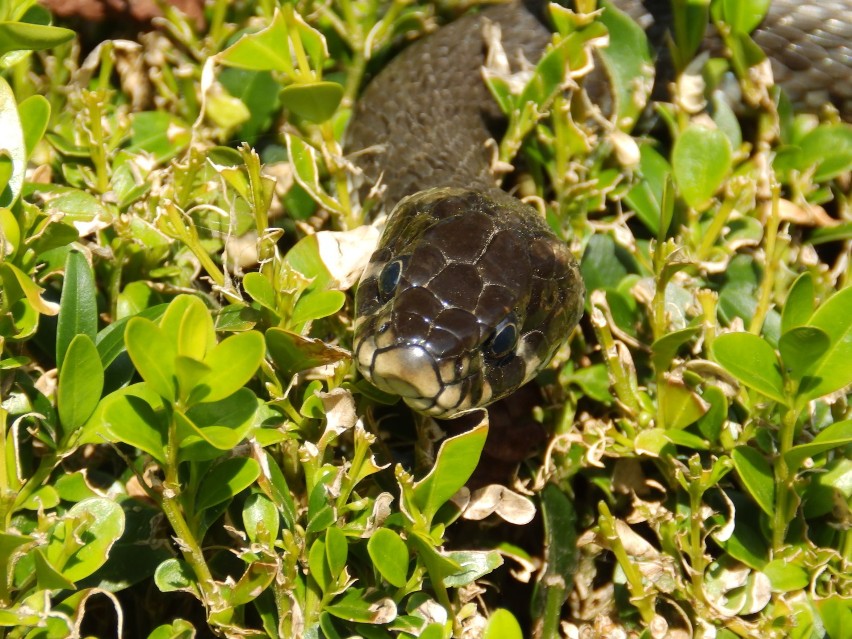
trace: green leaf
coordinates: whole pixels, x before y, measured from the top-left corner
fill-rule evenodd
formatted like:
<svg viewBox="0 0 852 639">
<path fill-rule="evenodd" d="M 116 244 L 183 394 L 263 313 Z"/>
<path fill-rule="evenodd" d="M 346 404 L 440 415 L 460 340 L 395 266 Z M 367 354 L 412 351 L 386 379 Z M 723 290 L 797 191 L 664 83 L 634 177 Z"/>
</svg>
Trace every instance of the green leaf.
<svg viewBox="0 0 852 639">
<path fill-rule="evenodd" d="M 62 518 L 52 530 L 47 545 L 46 558 L 52 566 L 57 567 L 66 579 L 76 582 L 92 574 L 105 563 L 113 545 L 121 536 L 124 530 L 124 514 L 120 506 L 111 499 L 97 497 L 85 500 L 74 505 Z"/>
<path fill-rule="evenodd" d="M 169 403 L 176 402 L 176 382 L 175 361 L 177 354 L 175 343 L 168 339 L 164 331 L 151 321 L 137 316 L 129 319 L 125 332 L 125 341 L 128 353 L 136 369 L 149 386 Z"/>
<path fill-rule="evenodd" d="M 262 493 L 254 493 L 247 498 L 242 511 L 243 527 L 251 541 L 270 544 L 277 538 L 280 526 L 280 520 L 278 511 L 274 503 Z"/>
<path fill-rule="evenodd" d="M 155 412 L 148 400 L 159 401 L 159 396 L 152 392 L 146 384 L 137 384 L 113 393 L 105 398 L 102 403 L 102 417 L 103 425 L 112 441 L 120 441 L 145 451 L 161 463 L 165 463 L 165 449 L 167 442 L 166 426 L 163 419 Z M 90 424 L 93 430 L 97 432 L 98 424 Z"/>
<path fill-rule="evenodd" d="M 659 400 L 662 404 L 664 421 L 664 427 L 668 430 L 680 430 L 697 421 L 707 410 L 706 406 L 698 395 L 681 382 L 669 380 L 659 389 L 660 395 Z"/>
<path fill-rule="evenodd" d="M 803 379 L 809 371 L 829 348 L 830 342 L 828 335 L 820 329 L 809 326 L 797 326 L 783 334 L 779 341 L 779 349 L 783 364 L 790 373 L 790 378 L 797 381 Z"/>
<path fill-rule="evenodd" d="M 386 581 L 397 588 L 403 587 L 407 581 L 409 558 L 407 546 L 397 533 L 387 528 L 378 528 L 370 538 L 367 545 L 368 553 L 375 567 Z"/>
<path fill-rule="evenodd" d="M 162 111 L 130 113 L 131 123 L 131 139 L 127 151 L 134 153 L 142 151 L 152 154 L 157 161 L 164 162 L 184 151 L 189 145 L 192 138 L 191 127 L 175 115 Z"/>
<path fill-rule="evenodd" d="M 682 195 L 689 206 L 701 210 L 708 207 L 711 199 L 721 186 L 731 169 L 732 155 L 729 141 L 722 131 L 692 124 L 677 138 L 672 153 L 672 163 L 674 178 Z"/>
<path fill-rule="evenodd" d="M 51 565 L 45 556 L 44 548 L 36 548 L 33 554 L 36 580 L 39 588 L 47 590 L 74 590 L 75 586 L 73 582 L 64 577 L 61 572 Z"/>
<path fill-rule="evenodd" d="M 242 282 L 243 287 L 248 294 L 257 302 L 262 306 L 276 313 L 278 312 L 276 300 L 275 292 L 269 278 L 259 272 L 252 272 L 246 274 Z"/>
<path fill-rule="evenodd" d="M 640 161 L 638 170 L 639 180 L 630 190 L 625 197 L 625 201 L 636 213 L 638 217 L 653 234 L 657 235 L 660 228 L 660 222 L 663 199 L 663 192 L 664 186 L 671 173 L 671 168 L 666 159 L 649 144 L 640 144 Z"/>
<path fill-rule="evenodd" d="M 16 300 L 24 297 L 29 305 L 40 314 L 51 316 L 58 314 L 59 307 L 57 304 L 45 300 L 40 296 L 44 289 L 40 287 L 16 266 L 8 262 L 1 262 L 0 267 L 0 280 L 3 286 L 4 297 L 8 300 Z"/>
<path fill-rule="evenodd" d="M 311 291 L 301 296 L 295 306 L 290 325 L 297 326 L 313 320 L 331 316 L 338 312 L 343 306 L 347 297 L 342 291 L 332 290 L 322 290 L 318 291 Z"/>
<path fill-rule="evenodd" d="M 748 446 L 739 446 L 732 451 L 732 459 L 736 470 L 744 486 L 760 507 L 767 515 L 772 516 L 775 509 L 775 487 L 773 474 L 770 465 L 760 452 Z"/>
<path fill-rule="evenodd" d="M 754 30 L 764 18 L 769 8 L 770 0 L 723 0 L 713 4 L 714 16 L 724 21 L 733 31 L 747 34 Z"/>
<path fill-rule="evenodd" d="M 189 429 L 182 434 L 181 448 L 186 450 L 181 455 L 186 458 L 196 458 L 190 451 L 194 443 L 193 438 L 198 436 L 217 450 L 231 450 L 246 438 L 255 425 L 254 420 L 258 407 L 257 398 L 249 388 L 241 388 L 221 401 L 197 404 L 188 410 L 185 415 L 175 413 L 186 420 L 181 424 Z"/>
<path fill-rule="evenodd" d="M 0 152 L 5 151 L 11 161 L 12 170 L 6 185 L 0 183 L 0 207 L 10 207 L 17 199 L 23 185 L 27 156 L 27 152 L 24 135 L 14 94 L 5 79 L 0 76 Z M 0 54 L 5 53 L 9 43 L 3 38 L 4 27 L 17 23 L 0 23 Z"/>
<path fill-rule="evenodd" d="M 256 331 L 246 331 L 227 338 L 213 348 L 203 362 L 210 368 L 210 373 L 201 379 L 192 394 L 192 404 L 199 401 L 214 402 L 225 399 L 243 387 L 254 375 L 261 363 L 265 352 L 265 342 L 262 334 Z"/>
<path fill-rule="evenodd" d="M 253 458 L 236 457 L 227 459 L 213 467 L 202 479 L 196 500 L 196 512 L 200 512 L 206 509 L 231 499 L 254 483 L 260 473 L 260 466 Z"/>
<path fill-rule="evenodd" d="M 786 452 L 783 457 L 789 469 L 794 472 L 800 468 L 804 460 L 831 449 L 845 446 L 852 443 L 852 420 L 846 420 L 831 425 L 822 430 L 813 440 L 805 444 L 795 446 Z"/>
<path fill-rule="evenodd" d="M 324 610 L 335 617 L 349 621 L 369 624 L 388 623 L 392 621 L 395 615 L 387 609 L 387 604 L 393 604 L 389 600 L 372 603 L 362 588 L 348 588 L 339 599 L 335 599 L 333 603 L 324 606 Z"/>
<path fill-rule="evenodd" d="M 317 81 L 307 84 L 292 84 L 281 90 L 280 98 L 283 105 L 298 116 L 311 122 L 318 123 L 324 122 L 334 115 L 342 99 L 344 92 L 343 88 L 339 83 L 324 81 Z"/>
<path fill-rule="evenodd" d="M 342 529 L 333 526 L 326 529 L 325 541 L 326 561 L 328 565 L 332 579 L 337 580 L 346 566 L 348 554 L 348 542 L 345 534 Z"/>
<path fill-rule="evenodd" d="M 749 333 L 727 333 L 717 337 L 713 344 L 713 354 L 720 364 L 743 384 L 783 404 L 788 404 L 784 391 L 784 385 L 780 367 L 776 353 L 766 341 Z"/>
<path fill-rule="evenodd" d="M 51 110 L 49 101 L 41 95 L 32 95 L 18 104 L 19 115 L 28 157 L 30 157 L 39 141 L 43 138 L 49 122 Z"/>
<path fill-rule="evenodd" d="M 488 425 L 481 424 L 469 431 L 447 439 L 441 445 L 433 467 L 425 477 L 414 484 L 413 499 L 416 507 L 430 522 L 441 506 L 449 500 L 468 480 L 477 466 L 488 432 Z"/>
<path fill-rule="evenodd" d="M 99 402 L 104 384 L 104 372 L 98 352 L 92 340 L 88 335 L 80 334 L 73 339 L 68 348 L 65 359 L 66 365 L 60 370 L 57 393 L 57 407 L 62 428 L 66 436 L 81 427 L 92 414 Z"/>
<path fill-rule="evenodd" d="M 292 77 L 294 70 L 291 58 L 290 35 L 283 13 L 278 10 L 268 27 L 257 32 L 244 34 L 239 40 L 216 56 L 217 62 L 224 65 L 259 71 L 269 70 L 282 72 Z"/>
<path fill-rule="evenodd" d="M 164 593 L 179 591 L 186 591 L 194 594 L 197 593 L 197 587 L 196 578 L 192 569 L 186 562 L 176 559 L 168 559 L 160 564 L 157 568 L 154 575 L 155 583 L 160 591 Z"/>
<path fill-rule="evenodd" d="M 654 66 L 647 37 L 641 27 L 628 16 L 607 2 L 606 8 L 600 19 L 609 31 L 609 45 L 599 51 L 613 86 L 616 107 L 615 120 L 623 131 L 629 131 L 647 104 L 654 81 Z"/>
<path fill-rule="evenodd" d="M 815 399 L 839 390 L 852 383 L 852 287 L 848 287 L 836 293 L 820 306 L 807 324 L 820 329 L 831 339 L 829 348 L 813 367 L 808 371 L 808 376 L 814 380 L 803 394 L 805 399 Z"/>
<path fill-rule="evenodd" d="M 489 619 L 483 635 L 483 639 L 523 639 L 523 635 L 520 625 L 512 613 L 505 609 L 499 608 L 493 611 Z"/>
<path fill-rule="evenodd" d="M 543 570 L 538 573 L 531 603 L 531 611 L 534 617 L 541 618 L 545 615 L 549 602 L 565 603 L 572 589 L 572 582 L 577 563 L 577 515 L 571 499 L 555 483 L 548 483 L 541 492 L 541 503 L 545 543 L 544 556 L 545 562 Z M 559 621 L 555 619 L 544 619 L 543 623 L 548 624 L 551 629 Z"/>
<path fill-rule="evenodd" d="M 330 591 L 333 579 L 326 558 L 324 539 L 316 539 L 309 550 L 308 557 L 308 565 L 309 573 L 314 579 L 322 592 L 326 593 Z"/>
<path fill-rule="evenodd" d="M 782 335 L 792 329 L 806 324 L 815 310 L 815 292 L 813 276 L 808 272 L 804 272 L 796 279 L 790 289 L 782 311 L 781 328 Z"/>
<path fill-rule="evenodd" d="M 810 578 L 807 570 L 796 563 L 792 563 L 786 559 L 777 559 L 767 563 L 762 572 L 769 578 L 773 592 L 792 592 L 806 588 L 810 582 Z"/>
<path fill-rule="evenodd" d="M 199 298 L 190 296 L 187 301 L 179 320 L 177 347 L 178 355 L 200 360 L 204 359 L 210 349 L 216 345 L 215 330 L 210 311 Z"/>
<path fill-rule="evenodd" d="M 824 124 L 810 131 L 800 142 L 802 168 L 806 169 L 815 166 L 817 167 L 812 179 L 818 183 L 832 179 L 852 169 L 852 128 L 846 124 Z"/>
<path fill-rule="evenodd" d="M 852 609 L 849 604 L 848 598 L 842 597 L 839 594 L 815 601 L 817 605 L 828 639 L 844 639 L 848 637 L 849 628 L 852 627 Z"/>
<path fill-rule="evenodd" d="M 446 557 L 459 565 L 459 569 L 445 576 L 443 580 L 444 586 L 458 588 L 472 583 L 502 565 L 503 561 L 501 555 L 496 551 L 451 551 L 446 553 Z"/>
<path fill-rule="evenodd" d="M 652 353 L 652 359 L 656 372 L 662 372 L 667 371 L 674 357 L 681 346 L 689 341 L 701 331 L 701 326 L 693 326 L 669 333 L 654 342 L 651 347 Z"/>
<path fill-rule="evenodd" d="M 47 49 L 69 41 L 74 38 L 75 32 L 65 28 L 14 21 L 0 22 L 0 56 L 13 51 L 27 51 Z"/>
<path fill-rule="evenodd" d="M 96 296 L 97 292 L 93 273 L 84 255 L 80 251 L 70 250 L 67 256 L 65 266 L 65 274 L 60 302 L 56 342 L 56 356 L 57 366 L 61 371 L 66 351 L 74 338 L 79 335 L 86 335 L 93 343 L 97 335 L 97 321 L 98 317 Z"/>
</svg>

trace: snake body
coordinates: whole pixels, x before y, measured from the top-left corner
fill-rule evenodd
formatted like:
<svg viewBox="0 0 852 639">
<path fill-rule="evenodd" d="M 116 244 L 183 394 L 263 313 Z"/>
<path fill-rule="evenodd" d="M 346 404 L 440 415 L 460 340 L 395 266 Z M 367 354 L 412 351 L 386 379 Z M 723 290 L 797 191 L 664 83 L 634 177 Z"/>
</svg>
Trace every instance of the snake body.
<svg viewBox="0 0 852 639">
<path fill-rule="evenodd" d="M 381 240 L 363 275 L 357 291 L 354 342 L 355 361 L 362 374 L 380 389 L 400 395 L 414 410 L 447 419 L 501 399 L 532 378 L 547 363 L 581 317 L 585 291 L 576 260 L 534 209 L 496 188 L 491 168 L 490 125 L 501 116 L 480 76 L 484 59 L 483 26 L 486 20 L 500 26 L 502 46 L 516 70 L 523 59 L 537 61 L 552 36 L 537 16 L 519 3 L 500 5 L 462 18 L 411 45 L 372 80 L 356 106 L 349 128 L 347 145 L 368 183 L 383 182 L 382 202 L 391 212 Z M 777 0 L 753 37 L 770 55 L 775 76 L 798 106 L 813 108 L 830 99 L 846 119 L 852 112 L 852 0 L 805 2 Z M 652 38 L 659 36 L 667 21 L 666 2 L 619 1 L 615 3 L 647 27 Z"/>
</svg>

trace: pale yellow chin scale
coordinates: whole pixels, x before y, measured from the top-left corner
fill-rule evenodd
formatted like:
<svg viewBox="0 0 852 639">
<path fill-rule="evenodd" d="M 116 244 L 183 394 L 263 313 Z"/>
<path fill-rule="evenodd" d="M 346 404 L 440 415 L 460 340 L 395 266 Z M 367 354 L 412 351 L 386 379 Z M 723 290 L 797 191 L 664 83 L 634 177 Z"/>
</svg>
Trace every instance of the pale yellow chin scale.
<svg viewBox="0 0 852 639">
<path fill-rule="evenodd" d="M 373 383 L 381 389 L 397 394 L 404 398 L 426 399 L 430 405 L 441 390 L 441 381 L 434 366 L 432 358 L 422 346 L 401 346 L 375 353 L 370 371 Z"/>
</svg>

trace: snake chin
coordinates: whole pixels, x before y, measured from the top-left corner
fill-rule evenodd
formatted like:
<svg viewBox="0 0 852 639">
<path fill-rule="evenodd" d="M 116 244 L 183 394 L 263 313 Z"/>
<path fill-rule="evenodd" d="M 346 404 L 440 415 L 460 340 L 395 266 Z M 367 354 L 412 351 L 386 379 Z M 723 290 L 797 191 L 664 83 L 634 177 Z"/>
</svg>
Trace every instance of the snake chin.
<svg viewBox="0 0 852 639">
<path fill-rule="evenodd" d="M 381 390 L 398 395 L 415 411 L 446 419 L 477 409 L 504 397 L 535 376 L 572 331 L 582 312 L 584 290 L 578 267 L 564 243 L 556 238 L 535 210 L 500 191 L 488 192 L 438 187 L 404 198 L 391 214 L 380 243 L 362 277 L 356 296 L 356 316 L 353 346 L 356 364 L 363 375 Z"/>
</svg>

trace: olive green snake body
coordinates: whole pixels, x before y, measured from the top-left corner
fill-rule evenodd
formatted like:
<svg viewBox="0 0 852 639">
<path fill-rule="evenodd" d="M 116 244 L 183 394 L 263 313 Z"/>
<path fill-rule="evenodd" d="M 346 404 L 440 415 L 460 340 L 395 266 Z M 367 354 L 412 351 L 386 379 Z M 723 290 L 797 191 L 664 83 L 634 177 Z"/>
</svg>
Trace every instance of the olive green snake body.
<svg viewBox="0 0 852 639">
<path fill-rule="evenodd" d="M 356 107 L 347 134 L 347 147 L 368 185 L 380 182 L 385 189 L 380 199 L 391 212 L 381 240 L 363 275 L 357 291 L 353 350 L 356 364 L 363 375 L 382 390 L 400 395 L 413 410 L 446 419 L 489 404 L 511 393 L 545 366 L 581 318 L 585 291 L 576 260 L 536 210 L 498 189 L 492 170 L 491 126 L 501 115 L 482 78 L 485 50 L 482 31 L 486 20 L 500 27 L 502 47 L 516 70 L 522 57 L 535 63 L 552 37 L 540 18 L 518 3 L 495 6 L 451 23 L 405 49 L 368 86 Z M 847 121 L 852 113 L 852 0 L 820 2 L 776 0 L 753 38 L 770 56 L 775 77 L 799 108 L 813 109 L 830 100 Z M 650 39 L 661 39 L 668 15 L 666 2 L 621 1 L 614 3 L 646 26 Z"/>
</svg>

